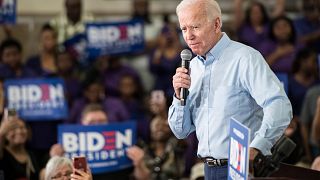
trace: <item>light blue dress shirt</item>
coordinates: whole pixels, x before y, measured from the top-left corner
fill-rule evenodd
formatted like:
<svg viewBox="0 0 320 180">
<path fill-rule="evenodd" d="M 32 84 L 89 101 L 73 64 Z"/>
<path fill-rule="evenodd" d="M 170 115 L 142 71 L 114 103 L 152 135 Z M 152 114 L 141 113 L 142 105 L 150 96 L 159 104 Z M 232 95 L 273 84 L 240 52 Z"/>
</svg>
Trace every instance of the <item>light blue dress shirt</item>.
<svg viewBox="0 0 320 180">
<path fill-rule="evenodd" d="M 191 85 L 189 89 L 189 95 L 185 106 L 181 106 L 179 100 L 175 97 L 169 109 L 169 124 L 171 129 L 177 138 L 182 139 L 187 137 L 191 132 L 195 131 L 199 141 L 198 150 L 198 156 L 205 157 L 210 156 L 219 159 L 228 158 L 229 146 L 229 124 L 231 118 L 234 118 L 246 126 L 251 129 L 251 142 L 250 146 L 258 149 L 265 155 L 269 155 L 271 147 L 280 137 L 292 118 L 292 108 L 290 102 L 285 93 L 283 86 L 272 71 L 260 53 L 254 49 L 243 44 L 233 41 L 224 33 L 222 37 L 219 41 L 206 55 L 206 60 L 199 56 L 192 59 L 190 66 Z"/>
</svg>

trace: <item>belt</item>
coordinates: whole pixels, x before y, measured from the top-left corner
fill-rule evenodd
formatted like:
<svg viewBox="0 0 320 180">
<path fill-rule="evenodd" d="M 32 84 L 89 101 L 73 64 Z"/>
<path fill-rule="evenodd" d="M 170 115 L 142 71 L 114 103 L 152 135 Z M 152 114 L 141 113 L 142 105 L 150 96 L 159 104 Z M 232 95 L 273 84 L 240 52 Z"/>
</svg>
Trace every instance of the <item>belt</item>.
<svg viewBox="0 0 320 180">
<path fill-rule="evenodd" d="M 212 157 L 206 157 L 204 158 L 200 158 L 204 163 L 211 167 L 216 167 L 228 165 L 228 159 L 216 159 Z"/>
</svg>

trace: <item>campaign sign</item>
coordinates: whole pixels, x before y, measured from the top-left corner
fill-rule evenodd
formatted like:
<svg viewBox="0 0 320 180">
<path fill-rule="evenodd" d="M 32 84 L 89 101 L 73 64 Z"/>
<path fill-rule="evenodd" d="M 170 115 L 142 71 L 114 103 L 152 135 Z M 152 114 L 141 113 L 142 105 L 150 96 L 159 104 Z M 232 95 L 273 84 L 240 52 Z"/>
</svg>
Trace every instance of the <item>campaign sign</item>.
<svg viewBox="0 0 320 180">
<path fill-rule="evenodd" d="M 250 130 L 236 120 L 232 118 L 230 122 L 230 131 L 229 152 L 228 173 L 228 180 L 246 180 L 248 179 L 249 167 L 249 148 Z"/>
<path fill-rule="evenodd" d="M 16 20 L 16 0 L 0 0 L 0 24 L 15 24 Z"/>
<path fill-rule="evenodd" d="M 282 84 L 286 93 L 288 94 L 288 74 L 284 73 L 275 73 L 278 78 Z"/>
<path fill-rule="evenodd" d="M 103 55 L 120 54 L 141 51 L 144 49 L 144 25 L 142 21 L 138 20 L 132 20 L 125 22 L 101 23 L 90 23 L 86 24 L 87 51 L 91 58 Z"/>
<path fill-rule="evenodd" d="M 88 59 L 88 55 L 86 51 L 86 38 L 85 34 L 81 33 L 79 33 L 68 39 L 63 43 L 63 46 L 67 49 L 65 50 L 71 54 L 73 58 L 77 59 L 78 61 L 83 67 L 88 65 L 89 62 L 87 61 Z"/>
<path fill-rule="evenodd" d="M 5 80 L 4 84 L 5 90 L 7 107 L 16 110 L 21 118 L 25 120 L 54 120 L 66 118 L 68 116 L 68 112 L 67 105 L 64 94 L 64 80 L 57 78 L 49 78 L 47 79 L 19 79 Z"/>
<path fill-rule="evenodd" d="M 132 121 L 133 122 L 115 123 L 104 125 L 92 125 L 88 126 L 76 125 L 60 125 L 58 128 L 58 141 L 63 147 L 65 151 L 65 156 L 69 158 L 76 156 L 85 156 L 91 170 L 93 174 L 115 171 L 123 169 L 132 166 L 132 162 L 126 155 L 126 148 L 130 147 L 136 143 L 136 123 Z"/>
</svg>

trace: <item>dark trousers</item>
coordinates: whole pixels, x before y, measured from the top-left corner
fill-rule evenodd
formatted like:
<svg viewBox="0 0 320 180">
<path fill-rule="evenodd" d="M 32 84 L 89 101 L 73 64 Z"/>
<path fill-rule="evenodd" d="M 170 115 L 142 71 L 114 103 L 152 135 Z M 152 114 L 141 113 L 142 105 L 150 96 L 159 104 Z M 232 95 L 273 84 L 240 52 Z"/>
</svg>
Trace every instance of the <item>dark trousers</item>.
<svg viewBox="0 0 320 180">
<path fill-rule="evenodd" d="M 214 166 L 208 166 L 206 163 L 205 165 L 205 180 L 227 180 L 228 174 L 228 165 L 222 166 L 212 167 Z"/>
</svg>

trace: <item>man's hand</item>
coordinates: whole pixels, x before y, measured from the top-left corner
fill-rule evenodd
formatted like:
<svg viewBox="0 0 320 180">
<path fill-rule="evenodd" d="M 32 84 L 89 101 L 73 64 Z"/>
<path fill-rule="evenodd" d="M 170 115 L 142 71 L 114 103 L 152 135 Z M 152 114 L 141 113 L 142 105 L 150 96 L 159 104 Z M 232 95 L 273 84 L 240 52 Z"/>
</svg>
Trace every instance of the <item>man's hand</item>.
<svg viewBox="0 0 320 180">
<path fill-rule="evenodd" d="M 55 144 L 53 145 L 52 145 L 49 152 L 50 156 L 51 157 L 55 156 L 59 156 L 61 157 L 63 156 L 65 152 L 61 144 Z"/>
<path fill-rule="evenodd" d="M 191 83 L 191 79 L 189 73 L 188 75 L 188 70 L 185 68 L 180 67 L 176 69 L 176 73 L 173 77 L 173 86 L 175 93 L 175 94 L 178 99 L 182 98 L 180 96 L 180 92 L 181 88 L 185 88 L 188 89 L 190 87 Z"/>
<path fill-rule="evenodd" d="M 253 175 L 254 175 L 254 171 L 253 166 L 254 168 L 253 163 L 255 158 L 259 153 L 260 151 L 259 150 L 254 148 L 250 148 L 249 157 L 249 173 Z"/>
</svg>

